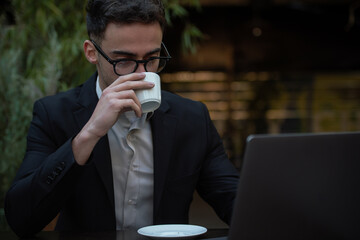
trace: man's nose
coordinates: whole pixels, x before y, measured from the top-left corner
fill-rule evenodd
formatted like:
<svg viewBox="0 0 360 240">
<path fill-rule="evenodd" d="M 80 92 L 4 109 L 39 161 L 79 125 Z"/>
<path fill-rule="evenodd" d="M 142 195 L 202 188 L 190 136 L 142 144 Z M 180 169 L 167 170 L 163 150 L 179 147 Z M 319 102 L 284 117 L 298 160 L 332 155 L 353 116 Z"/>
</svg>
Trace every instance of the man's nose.
<svg viewBox="0 0 360 240">
<path fill-rule="evenodd" d="M 145 63 L 138 63 L 138 66 L 136 70 L 137 73 L 144 72 L 146 72 L 145 65 Z"/>
</svg>

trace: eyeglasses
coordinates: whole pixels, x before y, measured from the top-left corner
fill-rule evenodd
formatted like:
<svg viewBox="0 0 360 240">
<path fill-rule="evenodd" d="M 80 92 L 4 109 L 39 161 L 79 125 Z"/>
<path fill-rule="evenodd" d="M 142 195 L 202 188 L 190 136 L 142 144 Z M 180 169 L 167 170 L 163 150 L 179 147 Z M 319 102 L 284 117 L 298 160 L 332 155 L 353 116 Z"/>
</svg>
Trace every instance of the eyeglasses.
<svg viewBox="0 0 360 240">
<path fill-rule="evenodd" d="M 171 59 L 171 57 L 166 48 L 164 44 L 165 43 L 161 43 L 162 48 L 164 51 L 166 56 L 155 57 L 151 57 L 147 59 L 143 60 L 138 60 L 125 58 L 123 59 L 113 60 L 108 57 L 105 53 L 95 42 L 96 41 L 91 40 L 91 41 L 94 45 L 96 49 L 109 63 L 113 65 L 114 70 L 115 74 L 120 75 L 118 76 L 129 74 L 134 72 L 137 70 L 139 63 L 144 64 L 145 71 L 148 72 L 153 72 L 158 73 L 162 71 L 165 67 L 167 62 Z"/>
</svg>

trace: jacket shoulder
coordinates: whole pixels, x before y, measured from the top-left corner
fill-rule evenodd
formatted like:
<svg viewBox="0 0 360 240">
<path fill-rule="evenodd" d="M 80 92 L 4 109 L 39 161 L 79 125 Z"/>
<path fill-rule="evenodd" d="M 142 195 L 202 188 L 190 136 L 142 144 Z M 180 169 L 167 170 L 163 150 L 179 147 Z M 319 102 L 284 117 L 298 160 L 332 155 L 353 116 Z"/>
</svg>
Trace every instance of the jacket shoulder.
<svg viewBox="0 0 360 240">
<path fill-rule="evenodd" d="M 187 112 L 188 111 L 193 112 L 193 111 L 197 112 L 202 109 L 202 110 L 207 109 L 205 104 L 199 101 L 192 100 L 178 95 L 176 94 L 165 91 L 162 91 L 162 100 L 164 100 L 168 105 L 169 103 L 170 108 L 176 111 L 183 111 Z"/>
<path fill-rule="evenodd" d="M 95 88 L 96 78 L 95 74 L 82 84 L 78 86 L 63 92 L 60 92 L 56 94 L 51 96 L 47 96 L 40 99 L 35 102 L 35 107 L 39 102 L 48 109 L 63 109 L 74 110 L 74 108 L 78 108 L 82 106 L 88 106 L 97 102 L 97 97 Z"/>
</svg>

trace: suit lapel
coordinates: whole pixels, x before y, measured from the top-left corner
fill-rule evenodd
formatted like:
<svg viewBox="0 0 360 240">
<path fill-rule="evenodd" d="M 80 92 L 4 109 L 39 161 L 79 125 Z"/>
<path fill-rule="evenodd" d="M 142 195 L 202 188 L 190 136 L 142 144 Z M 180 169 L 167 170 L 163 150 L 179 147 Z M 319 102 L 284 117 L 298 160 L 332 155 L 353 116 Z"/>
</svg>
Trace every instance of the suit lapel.
<svg viewBox="0 0 360 240">
<path fill-rule="evenodd" d="M 153 136 L 153 143 L 154 165 L 154 220 L 159 208 L 159 206 L 167 175 L 169 163 L 171 159 L 171 154 L 173 147 L 173 139 L 175 139 L 175 131 L 177 123 L 177 118 L 174 116 L 166 113 L 170 106 L 163 100 L 161 107 L 156 111 L 151 119 L 152 132 Z"/>
<path fill-rule="evenodd" d="M 95 146 L 95 147 L 90 158 L 92 159 L 98 171 L 108 195 L 110 202 L 114 209 L 114 201 L 113 182 L 111 160 L 109 145 L 107 135 L 103 136 Z M 90 118 L 96 106 L 98 99 L 96 92 L 96 82 L 97 74 L 94 74 L 89 80 L 85 82 L 80 92 L 78 101 L 80 108 L 76 111 L 74 113 L 75 118 L 79 127 L 79 132 Z"/>
<path fill-rule="evenodd" d="M 93 151 L 93 155 L 94 163 L 97 169 L 106 189 L 112 207 L 115 209 L 114 198 L 113 178 L 112 169 L 111 158 L 109 144 L 107 135 L 105 135 L 105 136 L 101 138 L 95 147 Z"/>
</svg>

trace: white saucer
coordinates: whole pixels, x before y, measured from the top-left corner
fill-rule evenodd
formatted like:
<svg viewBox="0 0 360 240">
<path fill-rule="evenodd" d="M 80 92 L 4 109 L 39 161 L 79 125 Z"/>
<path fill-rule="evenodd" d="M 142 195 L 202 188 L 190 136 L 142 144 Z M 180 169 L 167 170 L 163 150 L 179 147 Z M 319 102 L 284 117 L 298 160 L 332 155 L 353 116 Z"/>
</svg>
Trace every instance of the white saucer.
<svg viewBox="0 0 360 240">
<path fill-rule="evenodd" d="M 148 237 L 155 239 L 190 239 L 205 233 L 208 232 L 206 228 L 201 226 L 184 224 L 165 224 L 163 225 L 154 225 L 141 228 L 137 231 L 139 234 Z"/>
</svg>

